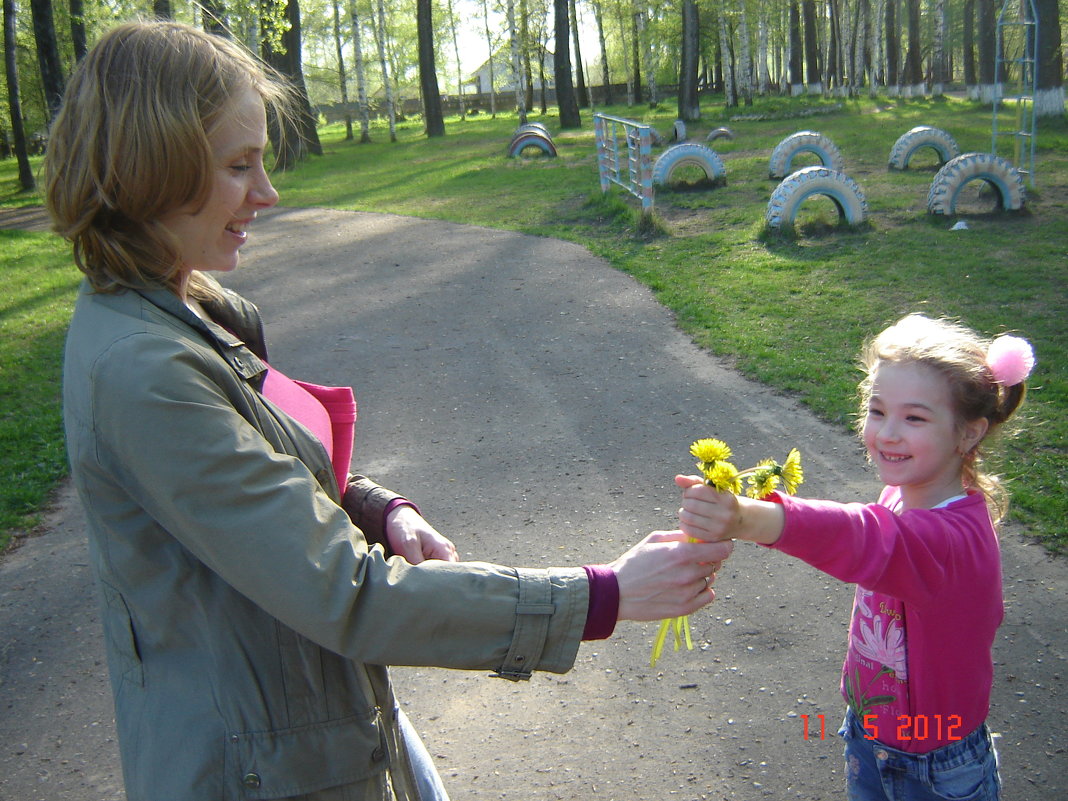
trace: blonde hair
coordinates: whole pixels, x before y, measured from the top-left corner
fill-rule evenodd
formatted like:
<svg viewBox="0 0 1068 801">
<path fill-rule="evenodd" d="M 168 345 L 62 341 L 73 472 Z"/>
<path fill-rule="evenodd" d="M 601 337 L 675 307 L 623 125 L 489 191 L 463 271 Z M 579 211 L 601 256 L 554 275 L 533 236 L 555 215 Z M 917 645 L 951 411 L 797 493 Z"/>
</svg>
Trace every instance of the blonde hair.
<svg viewBox="0 0 1068 801">
<path fill-rule="evenodd" d="M 1026 395 L 1026 382 L 1008 387 L 996 382 L 987 364 L 989 341 L 957 322 L 944 319 L 932 319 L 919 314 L 910 314 L 868 341 L 861 354 L 861 363 L 867 375 L 860 385 L 861 421 L 866 414 L 876 367 L 882 363 L 920 363 L 935 369 L 946 378 L 958 427 L 983 418 L 988 422 L 987 433 L 966 453 L 962 454 L 962 481 L 965 488 L 978 490 L 984 494 L 995 522 L 1003 518 L 1008 509 L 1008 494 L 997 476 L 983 471 L 983 442 L 1011 417 L 1021 405 Z"/>
<path fill-rule="evenodd" d="M 289 117 L 292 108 L 291 91 L 283 79 L 234 41 L 180 23 L 155 21 L 123 24 L 106 33 L 81 62 L 68 83 L 64 101 L 52 127 L 45 161 L 46 201 L 55 231 L 72 242 L 75 262 L 97 292 L 112 292 L 131 287 L 164 287 L 177 292 L 182 278 L 178 244 L 160 221 L 161 216 L 185 205 L 200 206 L 212 189 L 212 153 L 208 137 L 232 110 L 231 98 L 250 88 L 258 93 L 273 113 Z M 190 278 L 189 291 L 195 297 L 212 296 L 214 283 L 195 271 Z"/>
</svg>

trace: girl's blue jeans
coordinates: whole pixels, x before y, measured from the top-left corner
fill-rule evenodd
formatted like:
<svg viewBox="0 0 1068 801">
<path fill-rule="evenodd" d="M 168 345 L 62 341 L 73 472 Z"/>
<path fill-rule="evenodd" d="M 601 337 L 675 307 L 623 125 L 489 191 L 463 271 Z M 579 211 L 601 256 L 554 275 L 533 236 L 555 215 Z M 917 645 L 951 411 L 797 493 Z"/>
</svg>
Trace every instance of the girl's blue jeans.
<svg viewBox="0 0 1068 801">
<path fill-rule="evenodd" d="M 907 753 L 890 747 L 876 740 L 865 738 L 865 730 L 853 711 L 849 708 L 839 733 L 845 741 L 847 797 L 850 801 L 1000 801 L 1000 785 L 996 754 L 988 728 L 985 723 L 963 739 L 924 754 Z"/>
</svg>

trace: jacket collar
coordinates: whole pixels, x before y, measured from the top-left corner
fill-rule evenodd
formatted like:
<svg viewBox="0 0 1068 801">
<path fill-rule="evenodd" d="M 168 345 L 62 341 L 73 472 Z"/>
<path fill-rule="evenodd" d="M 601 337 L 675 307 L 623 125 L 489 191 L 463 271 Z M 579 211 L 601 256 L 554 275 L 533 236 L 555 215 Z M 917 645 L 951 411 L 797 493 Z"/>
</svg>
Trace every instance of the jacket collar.
<svg viewBox="0 0 1068 801">
<path fill-rule="evenodd" d="M 269 366 L 234 331 L 215 322 L 203 320 L 189 309 L 174 292 L 163 289 L 136 289 L 137 293 L 158 308 L 176 318 L 202 335 L 239 376 L 248 381 L 259 383 L 267 372 Z M 244 320 L 240 318 L 241 312 L 225 299 L 204 305 L 213 318 L 220 318 L 240 331 L 244 324 L 249 326 L 254 336 L 259 327 L 259 320 Z"/>
</svg>

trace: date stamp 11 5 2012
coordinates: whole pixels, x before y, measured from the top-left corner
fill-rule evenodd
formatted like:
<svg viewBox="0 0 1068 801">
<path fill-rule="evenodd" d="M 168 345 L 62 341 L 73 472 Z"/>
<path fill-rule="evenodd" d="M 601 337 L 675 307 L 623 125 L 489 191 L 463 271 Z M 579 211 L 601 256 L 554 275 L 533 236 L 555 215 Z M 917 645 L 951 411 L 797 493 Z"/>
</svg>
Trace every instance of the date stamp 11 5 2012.
<svg viewBox="0 0 1068 801">
<path fill-rule="evenodd" d="M 960 715 L 899 715 L 897 719 L 896 736 L 898 741 L 935 739 L 940 740 L 954 741 L 962 739 L 960 733 L 962 719 Z M 864 715 L 863 724 L 866 739 L 872 740 L 879 739 L 880 730 L 877 721 L 877 715 Z M 819 739 L 823 740 L 826 736 L 826 722 L 823 713 L 813 716 L 811 735 L 815 736 L 815 719 L 819 720 Z M 803 724 L 803 739 L 810 740 L 810 715 L 801 713 Z"/>
</svg>

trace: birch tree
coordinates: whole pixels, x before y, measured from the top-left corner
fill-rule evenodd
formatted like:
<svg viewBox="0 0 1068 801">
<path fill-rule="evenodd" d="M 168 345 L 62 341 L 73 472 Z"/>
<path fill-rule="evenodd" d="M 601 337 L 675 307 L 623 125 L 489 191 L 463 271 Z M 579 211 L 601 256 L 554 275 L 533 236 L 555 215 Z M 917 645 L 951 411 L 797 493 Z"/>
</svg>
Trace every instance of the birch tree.
<svg viewBox="0 0 1068 801">
<path fill-rule="evenodd" d="M 610 78 L 608 54 L 604 24 L 604 15 L 601 0 L 591 0 L 594 12 L 601 58 L 602 85 L 604 93 L 604 103 L 611 106 L 614 102 Z"/>
<path fill-rule="evenodd" d="M 483 15 L 484 31 L 486 39 L 489 56 L 488 60 L 491 118 L 495 119 L 496 115 L 495 53 L 495 43 L 490 24 L 489 9 L 488 0 L 481 0 L 481 4 Z"/>
<path fill-rule="evenodd" d="M 361 128 L 360 143 L 369 143 L 371 139 L 369 131 L 369 106 L 366 85 L 366 67 L 362 49 L 363 27 L 356 0 L 350 0 L 349 12 L 354 54 L 357 88 L 357 101 Z M 386 84 L 388 76 L 384 74 L 383 79 Z"/>
<path fill-rule="evenodd" d="M 345 140 L 349 141 L 353 139 L 352 115 L 348 107 L 347 75 L 345 67 L 341 29 L 340 0 L 332 0 L 333 33 L 336 53 L 341 101 L 345 109 L 344 113 L 346 130 Z"/>
<path fill-rule="evenodd" d="M 396 109 L 388 65 L 385 41 L 386 19 L 384 0 L 377 0 L 377 15 L 372 14 L 374 35 L 378 52 L 388 118 L 390 142 L 394 144 L 397 140 L 396 131 Z"/>
<path fill-rule="evenodd" d="M 526 124 L 527 120 L 526 103 L 526 88 L 524 78 L 525 73 L 520 58 L 519 38 L 516 26 L 514 0 L 507 0 L 506 11 L 510 40 L 513 74 L 513 85 L 515 93 L 515 98 L 520 124 Z"/>
</svg>

